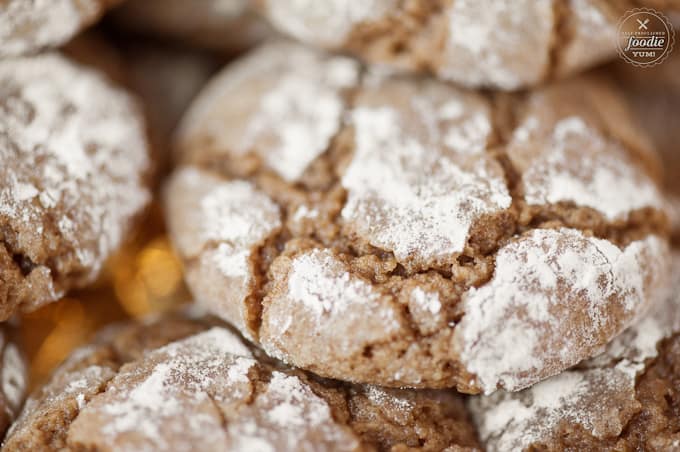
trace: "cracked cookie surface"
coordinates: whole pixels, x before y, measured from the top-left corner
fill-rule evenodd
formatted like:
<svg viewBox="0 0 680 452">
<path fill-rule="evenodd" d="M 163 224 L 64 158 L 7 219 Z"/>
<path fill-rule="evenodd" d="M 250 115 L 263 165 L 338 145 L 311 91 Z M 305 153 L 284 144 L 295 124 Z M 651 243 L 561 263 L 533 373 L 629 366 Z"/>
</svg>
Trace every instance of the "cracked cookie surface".
<svg viewBox="0 0 680 452">
<path fill-rule="evenodd" d="M 523 450 L 582 450 L 586 451 L 619 450 L 676 450 L 680 444 L 680 438 L 677 412 L 680 408 L 678 373 L 680 366 L 680 323 L 678 287 L 680 283 L 680 255 L 676 251 L 673 257 L 673 291 L 663 301 L 654 306 L 646 316 L 611 342 L 602 354 L 556 376 L 517 393 L 498 392 L 490 396 L 470 398 L 468 403 L 482 440 L 489 451 Z"/>
<path fill-rule="evenodd" d="M 632 123 L 619 96 L 608 85 L 591 78 L 574 79 L 522 95 L 496 95 L 467 92 L 433 80 L 391 76 L 363 68 L 345 57 L 325 56 L 293 44 L 275 43 L 263 47 L 220 73 L 199 96 L 183 121 L 177 144 L 182 163 L 166 187 L 165 196 L 170 233 L 185 264 L 187 281 L 198 302 L 228 321 L 278 359 L 328 377 L 391 386 L 454 387 L 464 392 L 491 392 L 500 387 L 515 391 L 555 374 L 591 356 L 640 316 L 663 288 L 668 270 L 667 224 L 656 179 L 659 166 L 645 136 Z"/>
<path fill-rule="evenodd" d="M 191 450 L 326 451 L 479 450 L 474 431 L 469 422 L 460 396 L 450 391 L 414 391 L 352 385 L 313 377 L 270 360 L 246 343 L 236 334 L 215 320 L 177 313 L 137 323 L 110 327 L 91 344 L 75 351 L 42 388 L 30 397 L 20 417 L 5 439 L 3 450 L 161 450 L 176 451 Z"/>
<path fill-rule="evenodd" d="M 119 3 L 121 0 L 5 0 L 0 3 L 0 56 L 12 56 L 35 53 L 47 47 L 55 47 L 65 43 L 83 29 L 97 20 L 106 10 Z"/>
<path fill-rule="evenodd" d="M 403 70 L 431 73 L 440 78 L 470 87 L 488 87 L 510 90 L 537 85 L 544 81 L 576 72 L 616 56 L 615 39 L 619 20 L 626 11 L 646 2 L 599 0 L 526 0 L 510 2 L 498 0 L 376 0 L 357 2 L 338 0 L 257 0 L 258 7 L 277 29 L 305 43 L 349 52 L 370 63 L 384 64 Z"/>
<path fill-rule="evenodd" d="M 148 176 L 151 166 L 144 121 L 134 99 L 97 72 L 79 65 L 56 53 L 0 61 L 0 196 L 0 318 L 7 319 L 15 310 L 29 311 L 58 298 L 67 290 L 91 282 L 99 273 L 107 257 L 118 248 L 136 216 L 149 201 Z"/>
</svg>

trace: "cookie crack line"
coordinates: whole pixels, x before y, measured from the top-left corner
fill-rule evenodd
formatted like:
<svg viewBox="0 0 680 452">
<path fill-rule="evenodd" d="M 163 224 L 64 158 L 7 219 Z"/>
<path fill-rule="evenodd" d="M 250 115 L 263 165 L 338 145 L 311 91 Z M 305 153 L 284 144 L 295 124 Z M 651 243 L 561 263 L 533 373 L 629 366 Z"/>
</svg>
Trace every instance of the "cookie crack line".
<svg viewBox="0 0 680 452">
<path fill-rule="evenodd" d="M 344 98 L 342 114 L 339 115 L 336 131 L 330 139 L 328 145 L 318 157 L 314 160 L 317 161 L 326 157 L 333 148 L 338 139 L 346 130 L 346 114 L 354 108 L 356 98 L 366 75 L 366 69 L 364 65 L 359 65 L 357 81 L 355 85 L 342 93 Z M 264 271 L 260 269 L 262 280 L 258 289 L 260 295 L 257 300 L 259 310 L 257 317 L 257 323 L 253 329 L 259 338 L 263 320 L 262 316 L 264 299 L 270 294 L 265 292 L 265 290 L 269 283 L 268 270 Z M 274 201 L 279 207 L 282 223 L 282 228 L 274 239 L 275 243 L 279 241 L 287 233 L 286 226 L 288 215 L 287 209 L 280 203 L 275 200 Z M 339 180 L 335 171 L 331 171 L 331 175 L 332 179 L 329 185 L 332 187 L 337 185 Z M 277 254 L 271 259 L 272 263 L 276 258 L 280 256 L 287 242 L 276 248 Z M 262 246 L 255 251 L 258 255 L 262 250 Z"/>
<path fill-rule="evenodd" d="M 567 26 L 569 17 L 569 7 L 566 0 L 554 0 L 552 8 L 553 9 L 554 21 L 550 44 L 548 50 L 548 62 L 541 80 L 551 80 L 555 78 L 562 65 L 564 50 L 568 48 L 569 43 L 573 37 L 569 31 Z"/>
<path fill-rule="evenodd" d="M 7 240 L 0 238 L 0 250 L 4 250 L 15 269 L 21 276 L 24 279 L 30 276 L 33 271 L 42 267 L 48 270 L 51 283 L 54 288 L 57 292 L 61 292 L 61 287 L 55 287 L 60 285 L 58 276 L 59 274 L 55 266 L 48 261 L 44 262 L 34 262 L 27 254 L 12 247 Z M 20 308 L 26 305 L 34 302 L 34 300 L 29 300 L 21 299 L 16 302 L 16 307 Z M 16 292 L 17 287 L 9 286 L 8 298 L 12 297 L 12 289 L 14 289 L 14 298 L 18 295 Z M 10 311 L 14 309 L 12 306 Z"/>
</svg>

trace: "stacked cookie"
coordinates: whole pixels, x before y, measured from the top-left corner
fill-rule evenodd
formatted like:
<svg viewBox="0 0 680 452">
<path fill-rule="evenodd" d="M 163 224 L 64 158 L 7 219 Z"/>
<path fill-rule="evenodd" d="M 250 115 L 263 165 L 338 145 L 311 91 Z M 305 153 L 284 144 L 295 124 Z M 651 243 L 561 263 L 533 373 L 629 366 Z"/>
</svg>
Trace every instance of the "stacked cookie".
<svg viewBox="0 0 680 452">
<path fill-rule="evenodd" d="M 163 183 L 166 224 L 194 299 L 194 307 L 104 329 L 90 344 L 75 351 L 21 407 L 26 380 L 24 359 L 12 340 L 3 341 L 1 378 L 6 426 L 18 415 L 2 444 L 6 450 L 226 450 L 230 451 L 443 450 L 680 450 L 680 319 L 677 312 L 680 256 L 670 248 L 675 231 L 671 177 L 664 176 L 674 143 L 645 125 L 640 98 L 621 94 L 637 81 L 619 67 L 579 73 L 612 57 L 618 18 L 632 5 L 594 0 L 561 2 L 443 1 L 314 2 L 283 0 L 234 1 L 130 2 L 114 14 L 112 25 L 232 52 L 270 35 L 254 11 L 300 43 L 274 36 L 221 70 L 200 90 L 173 135 L 175 168 Z M 0 56 L 0 163 L 0 312 L 4 321 L 17 312 L 31 311 L 97 279 L 106 260 L 120 247 L 149 200 L 151 159 L 144 119 L 134 98 L 100 71 L 46 47 L 60 44 L 116 2 L 64 2 L 10 2 L 0 9 Z M 163 113 L 172 102 L 150 89 L 147 111 Z M 173 121 L 150 121 L 167 140 Z M 223 34 L 227 25 L 242 32 L 233 40 Z M 661 74 L 659 86 L 673 85 L 672 76 Z"/>
<path fill-rule="evenodd" d="M 92 283 L 100 274 L 105 261 L 121 246 L 133 223 L 150 199 L 149 180 L 151 166 L 145 125 L 140 108 L 132 97 L 101 72 L 84 66 L 67 55 L 47 49 L 63 43 L 103 13 L 104 7 L 113 2 L 64 0 L 56 2 L 7 1 L 0 5 L 0 184 L 0 321 L 6 321 L 16 313 L 29 312 L 58 299 L 70 289 Z M 11 326 L 4 322 L 2 326 L 2 367 L 1 428 L 3 433 L 20 408 L 27 387 L 25 362 Z"/>
</svg>

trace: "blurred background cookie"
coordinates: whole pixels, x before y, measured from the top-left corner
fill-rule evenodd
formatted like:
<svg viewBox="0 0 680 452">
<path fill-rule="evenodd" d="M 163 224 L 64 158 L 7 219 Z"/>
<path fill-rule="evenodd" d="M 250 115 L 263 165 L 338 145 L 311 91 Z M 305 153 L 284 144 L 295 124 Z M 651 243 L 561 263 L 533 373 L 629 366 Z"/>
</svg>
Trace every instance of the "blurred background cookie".
<svg viewBox="0 0 680 452">
<path fill-rule="evenodd" d="M 366 61 L 410 71 L 426 72 L 442 79 L 471 87 L 485 87 L 509 90 L 533 86 L 545 81 L 577 72 L 612 58 L 616 55 L 615 41 L 618 22 L 626 10 L 636 6 L 633 2 L 600 0 L 538 1 L 526 0 L 511 2 L 503 0 L 416 0 L 401 2 L 393 0 L 377 0 L 357 2 L 321 0 L 256 0 L 258 7 L 277 29 L 309 45 L 348 52 Z"/>
<path fill-rule="evenodd" d="M 668 270 L 667 224 L 663 198 L 657 186 L 658 163 L 645 136 L 632 121 L 622 98 L 608 85 L 591 78 L 579 78 L 515 96 L 467 92 L 433 80 L 386 76 L 365 69 L 346 57 L 324 55 L 293 44 L 273 42 L 218 73 L 189 109 L 177 138 L 183 166 L 170 179 L 165 195 L 170 235 L 185 264 L 186 279 L 197 301 L 283 361 L 334 378 L 392 386 L 439 387 L 454 386 L 465 392 L 521 389 L 590 357 L 638 317 L 665 287 Z"/>
<path fill-rule="evenodd" d="M 100 274 L 105 262 L 121 245 L 136 218 L 150 201 L 149 180 L 151 166 L 145 121 L 136 101 L 99 72 L 75 63 L 57 52 L 0 61 L 0 181 L 0 318 L 6 319 L 16 310 L 29 311 L 61 297 L 69 289 L 89 284 Z"/>
<path fill-rule="evenodd" d="M 25 54 L 37 52 L 46 48 L 59 46 L 65 43 L 83 29 L 93 23 L 103 15 L 106 10 L 121 2 L 121 0 L 2 0 L 0 4 L 0 57 Z"/>
<path fill-rule="evenodd" d="M 173 39 L 185 45 L 192 44 L 229 53 L 238 52 L 253 46 L 271 33 L 265 23 L 249 7 L 249 0 L 130 0 L 115 11 L 113 22 L 119 27 L 142 35 Z"/>
<path fill-rule="evenodd" d="M 620 83 L 633 112 L 652 140 L 663 162 L 664 170 L 664 185 L 669 201 L 673 232 L 676 239 L 680 237 L 680 167 L 680 113 L 680 60 L 680 53 L 676 49 L 664 63 L 650 68 L 641 69 L 624 63 L 617 63 L 606 68 L 606 73 Z"/>
<path fill-rule="evenodd" d="M 265 450 L 288 451 L 310 450 L 349 451 L 372 450 L 478 450 L 475 434 L 469 423 L 461 398 L 453 392 L 393 390 L 369 386 L 356 386 L 315 378 L 268 360 L 241 340 L 236 334 L 211 320 L 176 313 L 138 323 L 121 324 L 104 331 L 93 343 L 74 352 L 56 371 L 47 383 L 32 395 L 3 445 L 10 450 L 68 449 L 163 450 Z"/>
</svg>

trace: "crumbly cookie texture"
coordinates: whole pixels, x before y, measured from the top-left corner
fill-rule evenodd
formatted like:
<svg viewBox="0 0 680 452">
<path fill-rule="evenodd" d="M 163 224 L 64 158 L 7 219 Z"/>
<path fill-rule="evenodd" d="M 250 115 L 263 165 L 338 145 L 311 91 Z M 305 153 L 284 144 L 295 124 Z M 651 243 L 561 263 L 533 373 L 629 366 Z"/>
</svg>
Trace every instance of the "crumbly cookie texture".
<svg viewBox="0 0 680 452">
<path fill-rule="evenodd" d="M 147 176 L 150 166 L 144 121 L 134 100 L 96 72 L 71 62 L 59 54 L 10 59 L 0 62 L 0 194 L 0 318 L 6 319 L 16 310 L 32 310 L 47 302 L 58 299 L 69 288 L 86 284 L 97 276 L 106 258 L 120 245 L 134 218 L 148 202 Z"/>
<path fill-rule="evenodd" d="M 641 320 L 611 342 L 602 354 L 556 376 L 517 393 L 499 391 L 490 396 L 470 398 L 468 403 L 482 440 L 489 451 L 532 450 L 676 450 L 680 444 L 677 411 L 680 406 L 680 394 L 678 390 L 678 372 L 680 366 L 680 315 L 678 289 L 680 282 L 680 255 L 676 252 L 673 257 L 674 276 L 674 290 Z"/>
<path fill-rule="evenodd" d="M 28 385 L 28 366 L 17 336 L 16 327 L 10 323 L 4 323 L 0 328 L 0 435 L 4 435 L 11 424 L 17 417 L 24 401 Z"/>
<path fill-rule="evenodd" d="M 112 17 L 118 26 L 144 34 L 176 39 L 212 49 L 223 51 L 237 52 L 251 47 L 272 33 L 265 21 L 252 11 L 249 5 L 249 0 L 170 0 L 145 0 L 139 1 L 127 2 L 113 12 Z"/>
<path fill-rule="evenodd" d="M 34 53 L 48 47 L 54 47 L 64 44 L 81 30 L 96 21 L 106 10 L 120 2 L 120 0 L 4 0 L 0 5 L 0 56 L 13 56 Z"/>
<path fill-rule="evenodd" d="M 471 87 L 491 87 L 509 90 L 535 85 L 546 80 L 575 72 L 610 58 L 616 54 L 615 39 L 619 19 L 626 10 L 634 7 L 633 2 L 600 0 L 525 0 L 510 2 L 498 0 L 418 0 L 403 2 L 392 0 L 376 0 L 357 2 L 342 0 L 257 0 L 258 7 L 277 29 L 306 43 L 328 48 L 348 51 L 371 63 L 378 63 L 405 70 L 431 73 L 440 78 Z"/>
<path fill-rule="evenodd" d="M 180 451 L 192 450 L 257 451 L 397 451 L 403 450 L 434 451 L 446 450 L 465 451 L 479 450 L 475 434 L 469 422 L 460 395 L 446 391 L 413 391 L 354 385 L 316 378 L 273 362 L 254 350 L 228 328 L 212 320 L 181 314 L 171 314 L 142 323 L 122 325 L 103 332 L 94 343 L 78 350 L 54 373 L 50 380 L 30 397 L 19 418 L 8 434 L 3 445 L 6 450 L 157 450 Z"/>
<path fill-rule="evenodd" d="M 168 183 L 165 194 L 170 232 L 185 263 L 187 280 L 199 303 L 230 322 L 276 357 L 324 376 L 390 386 L 455 387 L 465 392 L 521 389 L 588 358 L 638 318 L 663 288 L 669 267 L 663 199 L 652 175 L 659 168 L 648 144 L 627 115 L 617 93 L 595 79 L 575 79 L 519 96 L 470 93 L 433 80 L 395 77 L 364 69 L 343 57 L 322 55 L 292 44 L 274 43 L 262 48 L 216 76 L 185 116 L 177 143 L 183 163 Z"/>
</svg>

